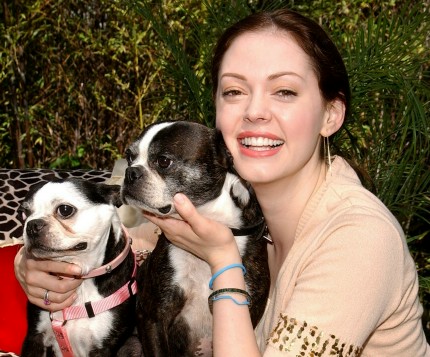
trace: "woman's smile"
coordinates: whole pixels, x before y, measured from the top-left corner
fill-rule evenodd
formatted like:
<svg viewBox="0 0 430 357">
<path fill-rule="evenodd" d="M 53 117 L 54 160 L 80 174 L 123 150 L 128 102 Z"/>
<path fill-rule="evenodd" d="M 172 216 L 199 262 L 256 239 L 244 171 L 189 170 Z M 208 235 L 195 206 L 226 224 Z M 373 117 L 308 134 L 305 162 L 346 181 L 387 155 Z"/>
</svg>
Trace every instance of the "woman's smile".
<svg viewBox="0 0 430 357">
<path fill-rule="evenodd" d="M 238 141 L 241 153 L 246 156 L 259 157 L 271 156 L 279 152 L 284 144 L 284 140 L 282 140 L 271 134 L 266 134 L 245 132 L 238 136 Z"/>
</svg>

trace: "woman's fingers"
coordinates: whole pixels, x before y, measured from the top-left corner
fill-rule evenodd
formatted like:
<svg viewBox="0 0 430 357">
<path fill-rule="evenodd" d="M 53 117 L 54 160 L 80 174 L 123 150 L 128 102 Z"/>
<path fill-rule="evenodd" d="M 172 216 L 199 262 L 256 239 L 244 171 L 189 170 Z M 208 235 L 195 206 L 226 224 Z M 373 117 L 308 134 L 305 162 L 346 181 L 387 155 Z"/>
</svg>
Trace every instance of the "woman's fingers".
<svg viewBox="0 0 430 357">
<path fill-rule="evenodd" d="M 51 311 L 55 311 L 61 309 L 70 305 L 76 297 L 76 289 L 83 282 L 79 277 L 82 270 L 76 265 L 62 262 L 50 261 L 43 261 L 35 260 L 26 256 L 24 247 L 20 249 L 15 258 L 15 274 L 30 302 L 40 307 Z"/>
<path fill-rule="evenodd" d="M 178 219 L 172 218 L 161 218 L 161 217 L 145 215 L 147 218 L 149 220 L 158 226 L 165 235 L 174 243 L 184 249 L 184 242 L 198 239 L 198 238 L 192 230 L 189 224 L 184 221 Z M 185 241 L 184 241 L 184 237 L 186 237 Z"/>
<path fill-rule="evenodd" d="M 36 260 L 29 258 L 25 259 L 25 264 L 27 273 L 26 276 L 33 272 L 42 272 L 48 274 L 52 274 L 58 276 L 72 278 L 79 277 L 81 274 L 81 269 L 78 265 L 61 262 L 49 260 Z"/>
<path fill-rule="evenodd" d="M 186 221 L 200 241 L 204 241 L 204 244 L 210 246 L 218 246 L 231 243 L 234 239 L 230 229 L 224 225 L 214 220 L 205 217 L 199 213 L 189 199 L 184 195 L 179 193 L 174 196 L 175 207 L 181 217 Z"/>
<path fill-rule="evenodd" d="M 54 275 L 41 271 L 35 270 L 27 272 L 26 277 L 27 290 L 31 295 L 39 296 L 38 292 L 39 289 L 52 291 L 59 294 L 65 294 L 71 291 L 76 289 L 82 282 L 82 280 L 78 278 L 64 277 Z"/>
<path fill-rule="evenodd" d="M 236 242 L 230 229 L 224 225 L 214 220 L 209 219 L 200 214 L 189 199 L 184 194 L 176 194 L 174 198 L 175 206 L 176 210 L 183 220 L 171 218 L 162 218 L 151 216 L 145 216 L 155 224 L 159 226 L 166 236 L 173 244 L 194 254 L 207 262 L 213 268 L 241 261 Z"/>
<path fill-rule="evenodd" d="M 75 300 L 77 296 L 75 290 L 63 294 L 59 294 L 49 290 L 40 288 L 34 289 L 32 287 L 33 294 L 28 295 L 28 300 L 35 305 L 43 309 L 51 311 L 58 311 L 70 306 Z"/>
<path fill-rule="evenodd" d="M 55 311 L 62 309 L 71 305 L 76 298 L 76 290 L 82 282 L 82 279 L 69 277 L 71 272 L 77 272 L 67 265 L 71 265 L 63 262 L 58 268 L 57 264 L 44 264 L 47 262 L 40 262 L 29 260 L 28 264 L 29 268 L 26 275 L 27 296 L 30 302 L 44 309 Z M 58 271 L 63 272 L 64 278 L 59 275 L 54 275 L 42 270 L 36 270 L 39 269 L 48 269 L 51 267 Z M 38 267 L 39 263 L 42 267 Z"/>
<path fill-rule="evenodd" d="M 201 237 L 205 237 L 210 231 L 210 220 L 206 218 L 199 214 L 194 206 L 188 198 L 183 194 L 179 193 L 174 196 L 175 207 L 178 213 L 182 218 L 185 221 L 190 225 L 197 236 Z"/>
<path fill-rule="evenodd" d="M 25 292 L 27 291 L 25 281 L 25 265 L 24 267 L 25 261 L 24 263 L 25 257 L 25 248 L 23 247 L 22 246 L 16 255 L 14 261 L 14 269 L 15 275 L 18 281 Z"/>
</svg>

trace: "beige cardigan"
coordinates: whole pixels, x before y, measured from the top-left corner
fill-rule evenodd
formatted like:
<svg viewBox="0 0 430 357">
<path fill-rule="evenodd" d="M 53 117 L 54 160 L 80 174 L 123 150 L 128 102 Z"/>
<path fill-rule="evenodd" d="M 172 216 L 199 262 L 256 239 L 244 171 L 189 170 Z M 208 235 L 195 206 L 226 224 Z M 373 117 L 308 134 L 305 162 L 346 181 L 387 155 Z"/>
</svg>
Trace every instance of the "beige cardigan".
<svg viewBox="0 0 430 357">
<path fill-rule="evenodd" d="M 372 194 L 363 188 L 353 169 L 341 158 L 337 156 L 332 164 L 332 168 L 323 184 L 310 200 L 298 224 L 294 244 L 279 273 L 274 290 L 263 317 L 256 329 L 257 341 L 265 356 L 380 356 L 412 357 L 430 356 L 430 348 L 426 341 L 421 322 L 422 308 L 418 298 L 418 284 L 416 268 L 410 254 L 400 225 L 386 207 Z"/>
</svg>

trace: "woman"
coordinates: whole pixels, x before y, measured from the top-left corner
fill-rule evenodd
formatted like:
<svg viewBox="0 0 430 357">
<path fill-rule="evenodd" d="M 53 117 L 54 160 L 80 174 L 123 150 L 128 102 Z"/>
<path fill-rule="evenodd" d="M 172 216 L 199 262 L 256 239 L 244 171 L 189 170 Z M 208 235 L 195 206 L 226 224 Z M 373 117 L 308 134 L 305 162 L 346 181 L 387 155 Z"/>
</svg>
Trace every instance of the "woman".
<svg viewBox="0 0 430 357">
<path fill-rule="evenodd" d="M 267 246 L 271 276 L 270 298 L 263 317 L 254 332 L 252 327 L 247 306 L 233 303 L 244 299 L 243 293 L 234 292 L 224 293 L 225 298 L 213 301 L 214 332 L 213 339 L 214 356 L 336 355 L 341 356 L 430 356 L 430 351 L 425 339 L 421 323 L 422 308 L 419 302 L 417 274 L 402 231 L 396 219 L 380 201 L 363 187 L 353 169 L 340 157 L 330 158 L 328 140 L 343 124 L 349 105 L 349 86 L 346 70 L 336 47 L 316 23 L 294 12 L 285 10 L 251 15 L 229 28 L 221 37 L 215 49 L 212 72 L 216 110 L 216 122 L 233 157 L 236 170 L 255 190 L 266 220 L 272 243 Z M 184 195 L 175 195 L 176 209 L 184 220 L 164 219 L 146 215 L 148 219 L 161 228 L 172 242 L 204 259 L 210 266 L 214 275 L 211 284 L 214 292 L 224 289 L 246 289 L 242 270 L 234 268 L 242 264 L 237 245 L 229 229 L 200 215 Z M 57 309 L 70 304 L 77 284 L 72 281 L 58 289 L 50 280 L 43 283 L 44 271 L 71 272 L 72 267 L 52 262 L 39 263 L 17 258 L 17 273 L 32 302 L 40 303 L 45 289 L 58 292 L 52 293 Z"/>
</svg>

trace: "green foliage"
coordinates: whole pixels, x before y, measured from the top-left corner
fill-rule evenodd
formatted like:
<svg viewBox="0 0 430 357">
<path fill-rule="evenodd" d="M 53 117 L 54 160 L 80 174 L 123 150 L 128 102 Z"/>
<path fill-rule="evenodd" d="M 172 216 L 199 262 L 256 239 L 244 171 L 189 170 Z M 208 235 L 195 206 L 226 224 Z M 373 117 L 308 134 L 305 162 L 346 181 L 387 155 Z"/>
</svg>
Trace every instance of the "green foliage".
<svg viewBox="0 0 430 357">
<path fill-rule="evenodd" d="M 425 44 L 430 28 L 430 17 L 419 8 L 410 9 L 402 8 L 396 16 L 387 17 L 384 13 L 377 17 L 369 17 L 368 21 L 355 34 L 346 47 L 344 56 L 348 67 L 353 95 L 352 120 L 348 127 L 355 137 L 354 145 L 349 147 L 360 162 L 365 163 L 376 186 L 377 194 L 398 218 L 409 235 L 413 235 L 418 223 L 415 219 L 423 222 L 418 231 L 430 230 L 429 198 L 430 176 L 428 152 L 430 151 L 430 129 L 428 120 L 429 114 L 430 89 L 428 79 L 429 51 Z"/>
<path fill-rule="evenodd" d="M 131 139 L 139 134 L 145 123 L 151 120 L 154 102 L 144 103 L 148 90 L 158 73 L 156 62 L 152 59 L 153 45 L 147 23 L 142 23 L 141 19 L 126 12 L 119 2 L 102 0 L 86 1 L 78 0 L 49 2 L 39 0 L 20 4 L 16 2 L 6 3 L 0 15 L 5 20 L 0 23 L 0 58 L 2 71 L 0 77 L 0 116 L 3 124 L 0 128 L 1 144 L 0 161 L 2 167 L 84 167 L 105 168 L 112 167 L 114 160 L 121 156 Z"/>
<path fill-rule="evenodd" d="M 158 58 L 163 80 L 157 84 L 162 98 L 160 101 L 162 104 L 154 115 L 154 119 L 163 118 L 197 120 L 205 122 L 207 118 L 213 117 L 213 111 L 206 110 L 211 101 L 208 95 L 210 89 L 205 77 L 206 73 L 203 67 L 209 52 L 205 43 L 201 41 L 201 33 L 198 32 L 204 22 L 207 15 L 199 0 L 186 2 L 188 6 L 166 1 L 155 4 L 143 1 L 136 9 L 141 16 L 150 23 L 159 38 L 158 46 L 154 48 L 156 57 Z M 186 10 L 191 7 L 192 11 Z"/>
</svg>

